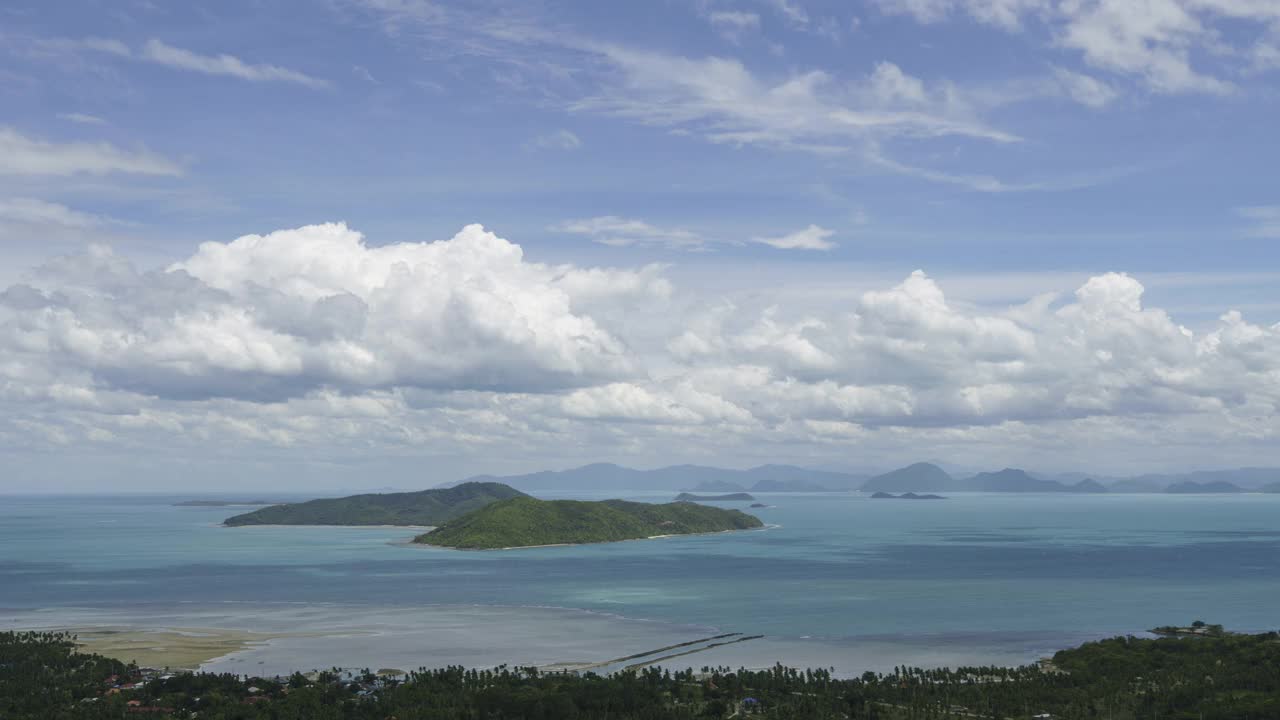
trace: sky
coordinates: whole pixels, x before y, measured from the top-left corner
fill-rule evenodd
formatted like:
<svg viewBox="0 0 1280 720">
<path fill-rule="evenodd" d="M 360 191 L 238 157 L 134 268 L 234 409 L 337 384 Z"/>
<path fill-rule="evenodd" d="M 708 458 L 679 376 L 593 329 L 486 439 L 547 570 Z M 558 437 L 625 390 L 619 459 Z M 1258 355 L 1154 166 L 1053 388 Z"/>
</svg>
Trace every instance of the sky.
<svg viewBox="0 0 1280 720">
<path fill-rule="evenodd" d="M 0 493 L 423 487 L 480 473 L 515 473 L 606 461 L 644 468 L 685 462 L 739 468 L 771 462 L 870 472 L 929 458 L 973 468 L 1114 474 L 1280 464 L 1280 141 L 1280 3 L 1269 0 L 656 0 L 647 3 L 360 0 L 161 2 L 146 0 L 8 0 L 0 19 Z"/>
</svg>

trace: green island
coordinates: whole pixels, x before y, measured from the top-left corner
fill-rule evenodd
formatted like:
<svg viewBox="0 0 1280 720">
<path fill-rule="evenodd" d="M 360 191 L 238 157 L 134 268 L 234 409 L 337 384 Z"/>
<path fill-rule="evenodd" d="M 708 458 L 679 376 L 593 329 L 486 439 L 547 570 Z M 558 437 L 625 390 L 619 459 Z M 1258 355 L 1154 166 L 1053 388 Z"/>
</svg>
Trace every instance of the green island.
<svg viewBox="0 0 1280 720">
<path fill-rule="evenodd" d="M 1257 720 L 1280 717 L 1280 633 L 1230 634 L 1219 637 L 1111 638 L 1064 650 L 1038 664 L 1019 667 L 896 668 L 890 673 L 867 672 L 857 678 L 839 679 L 822 669 L 799 670 L 778 665 L 762 671 L 707 666 L 679 671 L 647 666 L 609 674 L 552 672 L 524 667 L 420 669 L 409 673 L 331 670 L 270 677 L 201 673 L 170 673 L 79 651 L 74 636 L 57 633 L 0 632 L 0 716 L 8 720 L 112 719 L 137 716 L 215 720 L 378 720 L 415 718 L 437 720 L 686 720 L 712 718 L 899 720 L 996 719 L 1107 720 Z"/>
<path fill-rule="evenodd" d="M 674 498 L 676 502 L 695 502 L 718 501 L 753 501 L 756 499 L 751 494 L 744 492 L 739 492 L 720 494 L 698 494 L 686 492 L 682 492 Z"/>
<path fill-rule="evenodd" d="M 231 517 L 223 521 L 226 526 L 275 525 L 410 526 L 436 526 L 498 501 L 527 496 L 521 492 L 501 483 L 491 482 L 468 482 L 449 488 L 400 493 L 364 494 L 338 498 L 328 498 L 290 504 L 274 505 Z"/>
<path fill-rule="evenodd" d="M 763 527 L 761 520 L 743 512 L 683 502 L 656 504 L 618 500 L 592 501 L 562 500 L 544 500 L 523 496 L 492 503 L 476 511 L 449 521 L 414 539 L 415 543 L 462 549 L 500 549 L 537 546 L 610 542 L 663 536 L 722 532 Z"/>
<path fill-rule="evenodd" d="M 1221 624 L 1208 624 L 1200 620 L 1196 620 L 1188 626 L 1160 626 L 1150 630 L 1151 634 L 1173 637 L 1221 637 L 1229 634 Z"/>
</svg>

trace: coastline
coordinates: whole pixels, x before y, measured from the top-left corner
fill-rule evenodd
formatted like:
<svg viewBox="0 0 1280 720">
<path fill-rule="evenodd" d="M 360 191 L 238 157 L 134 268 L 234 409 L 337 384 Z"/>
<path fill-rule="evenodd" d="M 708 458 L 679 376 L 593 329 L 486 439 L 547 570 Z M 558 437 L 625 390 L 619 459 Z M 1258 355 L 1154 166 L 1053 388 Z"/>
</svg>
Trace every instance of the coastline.
<svg viewBox="0 0 1280 720">
<path fill-rule="evenodd" d="M 666 534 L 635 538 L 578 543 L 560 543 L 489 548 L 462 548 L 415 542 L 411 540 L 403 543 L 397 542 L 393 544 L 406 546 L 469 552 L 495 552 L 543 548 L 566 547 L 574 547 L 611 544 L 672 538 L 693 537 L 764 531 L 783 527 L 776 524 L 766 524 L 760 527 L 735 529 L 694 533 L 684 533 Z"/>
<path fill-rule="evenodd" d="M 169 666 L 254 676 L 282 675 L 326 667 L 493 667 L 506 663 L 553 669 L 588 669 L 610 673 L 632 665 L 653 665 L 673 670 L 712 664 L 764 670 L 779 662 L 790 667 L 828 667 L 836 677 L 854 677 L 868 670 L 887 671 L 897 664 L 918 667 L 954 667 L 962 665 L 1022 666 L 1061 649 L 1116 634 L 1075 632 L 857 635 L 846 637 L 776 636 L 755 627 L 684 623 L 561 606 L 447 605 L 400 606 L 220 603 L 209 605 L 125 610 L 82 608 L 60 612 L 31 611 L 27 622 L 15 617 L 3 624 L 13 629 L 69 629 L 90 641 L 89 634 L 106 635 L 106 645 L 88 645 L 88 649 L 153 667 Z M 143 655 L 136 650 L 143 645 L 161 654 Z M 195 660 L 176 655 L 201 653 Z"/>
</svg>

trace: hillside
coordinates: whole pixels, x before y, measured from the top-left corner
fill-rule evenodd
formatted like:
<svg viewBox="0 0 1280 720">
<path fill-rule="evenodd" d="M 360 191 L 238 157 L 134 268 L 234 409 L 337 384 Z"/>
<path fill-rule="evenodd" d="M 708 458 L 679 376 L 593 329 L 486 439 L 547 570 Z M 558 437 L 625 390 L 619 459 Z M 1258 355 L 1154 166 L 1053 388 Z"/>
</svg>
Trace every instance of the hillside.
<svg viewBox="0 0 1280 720">
<path fill-rule="evenodd" d="M 466 483 L 453 488 L 400 493 L 354 495 L 346 497 L 320 499 L 299 503 L 272 506 L 228 518 L 223 524 L 230 526 L 266 525 L 410 525 L 426 526 L 438 525 L 497 501 L 525 496 L 519 491 L 499 483 Z"/>
<path fill-rule="evenodd" d="M 888 493 L 908 491 L 944 491 L 954 489 L 955 484 L 953 478 L 941 468 L 931 463 L 920 462 L 870 478 L 860 489 L 867 492 L 884 492 Z"/>
<path fill-rule="evenodd" d="M 705 533 L 755 528 L 764 525 L 759 519 L 742 512 L 683 502 L 670 503 L 661 505 L 617 500 L 595 501 L 556 500 L 546 501 L 528 497 L 519 497 L 498 502 L 447 523 L 414 539 L 418 543 L 463 549 L 495 549 L 547 545 L 609 542 L 665 535 Z"/>
</svg>

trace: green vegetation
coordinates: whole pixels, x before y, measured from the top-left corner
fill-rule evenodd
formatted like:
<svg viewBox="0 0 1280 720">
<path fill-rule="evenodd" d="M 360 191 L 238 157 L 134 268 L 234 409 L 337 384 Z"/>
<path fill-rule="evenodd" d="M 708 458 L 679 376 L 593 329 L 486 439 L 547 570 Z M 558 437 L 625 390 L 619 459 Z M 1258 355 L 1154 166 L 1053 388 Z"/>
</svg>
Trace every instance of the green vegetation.
<svg viewBox="0 0 1280 720">
<path fill-rule="evenodd" d="M 545 545 L 608 542 L 667 535 L 705 533 L 761 527 L 761 520 L 742 512 L 683 502 L 662 505 L 618 500 L 594 501 L 557 500 L 548 501 L 527 497 L 518 497 L 494 503 L 472 513 L 448 522 L 432 531 L 416 537 L 414 542 L 463 549 L 494 549 Z"/>
<path fill-rule="evenodd" d="M 229 526 L 266 525 L 345 525 L 349 526 L 392 525 L 435 526 L 464 515 L 497 501 L 526 496 L 521 492 L 501 483 L 489 482 L 472 482 L 445 489 L 435 489 L 416 492 L 356 495 L 342 498 L 319 499 L 301 503 L 271 506 L 229 518 L 224 523 Z"/>
<path fill-rule="evenodd" d="M 776 666 L 763 672 L 704 667 L 698 672 L 648 668 L 605 676 L 549 673 L 527 668 L 421 670 L 397 677 L 331 671 L 277 678 L 252 678 L 198 673 L 169 676 L 77 651 L 67 635 L 0 632 L 0 716 L 8 720 L 100 720 L 130 717 L 139 712 L 154 718 L 199 718 L 203 720 L 563 720 L 684 720 L 747 717 L 765 720 L 902 720 L 1021 719 L 1044 715 L 1059 720 L 1139 720 L 1257 720 L 1280 717 L 1280 636 L 1275 633 L 1178 639 L 1113 638 L 1057 653 L 1049 663 L 1017 668 L 981 667 L 933 670 L 900 667 L 888 674 L 867 673 L 856 679 L 838 680 L 824 670 L 799 670 Z"/>
<path fill-rule="evenodd" d="M 1188 626 L 1161 626 L 1154 628 L 1149 632 L 1158 635 L 1180 637 L 1203 637 L 1207 636 L 1220 637 L 1228 634 L 1221 624 L 1208 624 L 1201 620 L 1197 620 Z"/>
<path fill-rule="evenodd" d="M 695 502 L 718 501 L 752 501 L 756 499 L 748 493 L 743 492 L 739 492 L 711 495 L 703 495 L 686 492 L 682 492 L 674 498 L 676 502 Z"/>
</svg>

